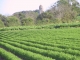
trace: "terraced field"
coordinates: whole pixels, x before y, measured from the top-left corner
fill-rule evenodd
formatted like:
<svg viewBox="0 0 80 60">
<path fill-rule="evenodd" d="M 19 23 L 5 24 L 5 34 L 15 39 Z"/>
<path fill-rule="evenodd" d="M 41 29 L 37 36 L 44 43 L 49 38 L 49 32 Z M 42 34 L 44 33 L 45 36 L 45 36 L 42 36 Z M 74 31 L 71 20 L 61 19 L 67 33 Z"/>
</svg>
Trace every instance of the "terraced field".
<svg viewBox="0 0 80 60">
<path fill-rule="evenodd" d="M 65 28 L 63 29 L 34 29 L 30 30 L 32 29 L 26 30 L 15 30 L 9 31 L 11 30 L 7 31 L 0 31 L 0 60 L 80 60 L 80 28 Z"/>
</svg>

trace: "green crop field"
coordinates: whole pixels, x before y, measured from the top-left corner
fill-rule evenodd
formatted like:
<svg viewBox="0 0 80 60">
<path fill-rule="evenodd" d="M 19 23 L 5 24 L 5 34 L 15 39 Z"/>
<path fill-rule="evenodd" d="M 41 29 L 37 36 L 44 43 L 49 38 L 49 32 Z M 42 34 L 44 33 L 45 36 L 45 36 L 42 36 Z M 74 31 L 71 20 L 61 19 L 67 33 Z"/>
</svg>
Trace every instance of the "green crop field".
<svg viewBox="0 0 80 60">
<path fill-rule="evenodd" d="M 1 29 L 0 34 L 0 60 L 80 60 L 80 28 L 64 28 L 60 29 L 31 29 L 15 30 L 8 30 L 2 31 Z"/>
</svg>

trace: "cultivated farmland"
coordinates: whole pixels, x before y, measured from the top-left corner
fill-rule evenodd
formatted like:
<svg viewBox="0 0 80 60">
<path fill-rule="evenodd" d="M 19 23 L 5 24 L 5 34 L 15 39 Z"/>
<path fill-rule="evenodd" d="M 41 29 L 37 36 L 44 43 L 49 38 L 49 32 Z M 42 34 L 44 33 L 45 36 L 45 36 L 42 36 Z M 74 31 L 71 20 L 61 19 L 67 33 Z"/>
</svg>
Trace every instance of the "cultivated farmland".
<svg viewBox="0 0 80 60">
<path fill-rule="evenodd" d="M 80 60 L 80 28 L 65 28 L 61 29 L 35 29 L 19 30 L 14 30 L 4 31 L 0 31 L 0 59 L 5 60 Z"/>
</svg>

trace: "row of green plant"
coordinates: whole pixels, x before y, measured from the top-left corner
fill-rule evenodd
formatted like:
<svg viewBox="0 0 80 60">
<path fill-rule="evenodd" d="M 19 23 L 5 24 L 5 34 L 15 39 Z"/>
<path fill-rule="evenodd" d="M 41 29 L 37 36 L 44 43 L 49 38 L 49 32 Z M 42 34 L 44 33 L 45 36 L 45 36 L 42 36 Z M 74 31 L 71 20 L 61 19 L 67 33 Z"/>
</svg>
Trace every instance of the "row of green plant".
<svg viewBox="0 0 80 60">
<path fill-rule="evenodd" d="M 73 55 L 80 56 L 80 51 L 79 50 L 75 50 L 75 49 L 73 50 L 71 48 L 68 49 L 66 48 L 65 49 L 59 48 L 59 47 L 55 47 L 55 46 L 54 47 L 51 47 L 51 46 L 44 46 L 45 45 L 37 44 L 37 43 L 26 42 L 26 41 L 19 41 L 19 40 L 10 40 L 8 41 L 8 40 L 6 41 L 6 40 L 3 40 L 3 42 L 7 42 L 7 43 L 10 43 L 13 42 L 14 45 L 16 42 L 24 45 L 31 46 L 31 47 L 35 47 L 40 49 L 44 49 L 44 50 L 52 50 L 52 51 L 64 52 L 64 53 L 68 53 Z M 9 42 L 10 41 L 10 42 Z M 28 47 L 27 48 L 28 48 Z"/>
<path fill-rule="evenodd" d="M 49 29 L 62 28 L 75 28 L 80 27 L 80 23 L 65 23 L 61 24 L 51 24 L 47 25 L 35 26 L 24 26 L 12 27 L 8 27 L 0 28 L 0 31 L 4 31 L 13 30 L 22 30 L 35 29 Z"/>
<path fill-rule="evenodd" d="M 61 48 L 64 49 L 70 49 L 68 48 L 78 50 L 80 51 L 80 47 L 75 46 L 71 46 L 62 44 L 56 44 L 45 42 L 32 40 L 26 40 L 27 42 L 31 42 L 35 44 L 35 43 L 48 46 Z"/>
<path fill-rule="evenodd" d="M 27 31 L 11 31 L 11 32 L 9 31 L 9 32 L 2 32 L 0 36 L 3 36 L 4 39 L 15 39 L 15 40 L 25 40 L 29 42 L 39 43 L 40 42 L 40 43 L 45 45 L 46 44 L 46 45 L 51 45 L 52 44 L 54 46 L 54 44 L 53 43 L 55 43 L 55 46 L 57 46 L 58 47 L 59 46 L 59 47 L 61 47 L 61 48 L 66 48 L 67 47 L 67 48 L 77 49 L 80 50 L 80 48 L 78 47 L 80 44 L 79 44 L 79 40 L 80 38 L 79 38 L 79 31 L 80 29 L 79 28 L 72 28 L 72 29 L 54 29 L 54 30 L 27 30 Z M 63 42 L 63 40 L 65 41 Z M 44 41 L 43 43 L 42 41 Z M 50 42 L 49 44 L 48 42 Z M 61 46 L 59 46 L 60 44 Z M 55 33 L 55 32 L 57 32 Z M 68 33 L 70 33 L 68 34 Z M 20 38 L 20 37 L 22 37 Z M 57 40 L 55 41 L 55 40 Z M 74 43 L 74 42 L 76 42 Z M 47 32 L 47 33 L 46 33 Z M 62 33 L 62 34 L 61 33 Z M 17 37 L 16 36 L 17 36 Z M 1 37 L 2 38 L 2 37 Z M 16 37 L 16 38 L 15 37 Z M 36 41 L 37 40 L 37 41 Z M 38 41 L 39 40 L 39 41 Z M 41 41 L 41 42 L 40 41 Z M 58 46 L 57 46 L 58 45 Z"/>
<path fill-rule="evenodd" d="M 22 59 L 29 60 L 54 60 L 52 58 L 46 57 L 39 54 L 34 53 L 30 51 L 26 50 L 16 47 L 13 46 L 7 43 L 0 42 L 0 47 L 1 45 L 4 49 L 8 50 L 18 56 L 22 58 Z"/>
<path fill-rule="evenodd" d="M 46 42 L 47 39 L 49 39 L 48 42 L 52 43 L 63 44 L 63 45 L 72 45 L 72 46 L 77 46 L 78 45 L 79 46 L 79 44 L 76 44 L 79 43 L 79 40 L 80 38 L 79 38 L 79 29 L 78 28 L 77 29 L 70 29 L 70 31 L 67 31 L 67 30 L 69 30 L 69 29 L 63 29 L 63 30 L 60 29 L 54 29 L 54 30 L 33 30 L 33 31 L 31 30 L 29 31 L 29 30 L 25 31 L 22 32 L 22 31 L 12 31 L 12 32 L 9 31 L 9 32 L 2 32 L 2 33 L 0 33 L 1 39 L 3 37 L 4 38 L 5 37 L 6 39 L 14 38 L 14 39 L 17 39 L 18 38 L 20 40 L 21 39 L 21 40 L 24 40 L 26 39 L 31 41 L 32 40 L 33 41 L 33 39 L 30 38 L 31 36 L 32 35 L 32 38 L 34 38 L 35 37 L 34 41 L 36 42 L 36 40 L 41 40 L 42 41 L 42 40 Z M 64 42 L 59 42 L 64 40 Z M 42 38 L 45 38 L 44 40 Z M 75 41 L 75 44 L 74 44 L 74 41 Z M 48 32 L 46 33 L 46 31 Z M 61 35 L 60 33 L 62 33 Z M 53 37 L 52 35 L 54 35 Z M 47 36 L 47 38 L 45 38 Z M 22 38 L 20 38 L 21 36 Z M 49 39 L 50 37 L 51 39 Z M 56 40 L 55 42 L 54 40 Z M 42 37 L 42 38 L 39 37 Z M 39 38 L 39 39 L 36 39 Z M 61 31 L 63 31 L 61 32 Z M 53 32 L 51 33 L 51 32 Z M 69 32 L 67 33 L 67 32 Z M 70 33 L 70 32 L 72 32 Z M 30 34 L 32 34 L 30 35 Z M 36 36 L 38 36 L 36 37 Z M 54 39 L 52 40 L 52 39 Z M 73 40 L 75 40 L 73 41 Z M 66 42 L 68 42 L 66 43 Z M 60 32 L 59 31 L 60 31 Z M 66 31 L 67 31 L 67 32 Z M 56 32 L 56 33 L 55 32 Z M 50 34 L 49 34 L 50 33 Z M 68 33 L 69 33 L 69 34 Z M 70 35 L 70 36 L 69 36 Z M 17 37 L 16 36 L 17 36 Z M 15 37 L 16 37 L 16 38 Z M 18 37 L 19 37 L 19 38 Z M 46 39 L 46 40 L 45 39 Z M 70 42 L 70 43 L 69 43 Z M 64 44 L 65 43 L 65 44 Z"/>
<path fill-rule="evenodd" d="M 5 41 L 8 43 L 17 47 L 27 50 L 32 51 L 32 52 L 41 54 L 49 57 L 54 58 L 57 60 L 76 60 L 76 56 L 71 55 L 66 53 L 54 51 L 41 49 L 29 46 L 28 46 L 14 42 L 7 41 L 9 42 Z"/>
<path fill-rule="evenodd" d="M 57 55 L 56 58 L 55 59 L 58 58 L 60 58 L 59 60 L 62 59 L 60 57 L 58 57 L 59 55 L 58 56 L 57 53 L 53 53 L 51 52 L 60 52 L 61 53 L 60 56 L 63 52 L 62 58 L 64 58 L 66 57 L 64 57 L 65 55 L 63 54 L 70 54 L 67 56 L 71 55 L 69 56 L 76 56 L 76 60 L 79 60 L 80 58 L 79 59 L 80 55 L 80 36 L 79 38 L 80 32 L 79 33 L 80 29 L 80 28 L 65 28 L 63 29 L 35 29 L 21 30 L 12 30 L 4 31 L 0 31 L 0 41 L 11 44 L 11 46 L 13 42 L 13 46 L 16 46 L 14 47 L 19 48 L 17 44 L 19 44 L 20 45 L 20 49 L 22 49 L 26 50 L 26 52 L 29 48 L 30 50 L 28 51 L 32 52 L 31 51 L 37 54 L 39 54 L 43 56 L 42 53 L 38 53 L 40 50 L 43 51 L 44 50 L 45 55 L 44 53 L 45 57 L 46 55 L 53 58 L 54 59 L 54 58 L 55 57 L 51 56 L 54 55 L 55 54 Z M 27 48 L 24 49 L 24 47 L 21 47 L 21 45 L 24 46 L 24 44 Z M 36 51 L 38 49 L 40 49 L 37 53 Z M 47 50 L 46 54 L 45 51 L 45 50 Z M 51 53 L 53 54 L 52 55 L 51 54 Z"/>
<path fill-rule="evenodd" d="M 80 29 L 79 28 L 76 28 L 76 29 L 63 29 L 63 30 L 62 29 L 54 29 L 54 30 L 27 30 L 27 31 L 16 31 L 16 32 L 14 31 L 14 32 L 11 32 L 9 31 L 9 32 L 3 32 L 1 33 L 1 36 L 3 36 L 3 39 L 5 37 L 7 40 L 9 38 L 17 39 L 18 38 L 19 40 L 25 40 L 29 42 L 35 42 L 35 43 L 40 42 L 42 44 L 42 43 L 47 45 L 50 45 L 53 44 L 54 47 L 54 44 L 53 43 L 56 43 L 55 46 L 58 45 L 59 47 L 61 47 L 61 48 L 66 48 L 67 47 L 67 48 L 77 49 L 80 50 L 80 48 L 78 47 L 80 45 L 79 43 L 79 40 L 80 38 L 79 38 L 79 31 Z M 40 41 L 36 41 L 36 40 L 41 40 L 41 42 Z M 47 42 L 50 42 L 50 44 L 48 43 Z M 48 41 L 46 42 L 46 40 Z M 54 40 L 56 40 L 55 42 Z M 64 40 L 64 42 L 62 42 Z M 42 42 L 43 40 L 44 42 Z M 60 44 L 61 46 L 59 46 Z M 6 35 L 8 35 L 6 36 Z M 38 36 L 36 37 L 36 36 Z M 20 37 L 22 37 L 20 38 Z M 32 37 L 30 38 L 30 37 Z M 34 38 L 36 38 L 34 39 Z M 76 39 L 78 39 L 76 40 Z M 66 43 L 66 42 L 68 42 Z M 76 42 L 74 43 L 74 42 Z M 67 32 L 66 31 L 67 31 Z M 47 33 L 46 32 L 47 32 Z M 56 33 L 55 32 L 56 32 Z M 71 32 L 71 33 L 70 33 Z M 62 33 L 62 34 L 61 34 Z M 69 34 L 68 34 L 69 33 Z M 53 36 L 54 35 L 54 36 Z M 9 36 L 10 36 L 10 37 Z M 17 37 L 16 37 L 17 36 Z M 2 38 L 2 37 L 1 38 Z M 16 37 L 16 38 L 15 37 Z M 41 38 L 42 37 L 42 38 Z M 46 37 L 46 38 L 45 37 Z M 45 39 L 44 38 L 45 38 Z M 58 39 L 58 40 L 57 40 Z M 46 44 L 47 43 L 47 44 Z M 65 43 L 65 44 L 64 44 Z"/>
<path fill-rule="evenodd" d="M 68 49 L 66 48 L 64 49 L 54 46 L 55 47 L 41 45 L 41 44 L 34 43 L 23 41 L 15 40 L 11 40 L 11 41 L 15 43 L 16 42 L 20 43 L 25 45 L 34 47 L 47 50 L 57 51 L 62 52 L 69 53 L 73 55 L 79 55 L 80 57 L 80 53 L 79 50 L 75 50 L 74 48 L 74 50 L 70 48 Z M 54 42 L 54 44 L 55 44 L 55 43 Z M 15 41 L 15 42 L 14 42 L 14 41 Z"/>
<path fill-rule="evenodd" d="M 7 51 L 2 48 L 0 48 L 0 57 L 5 60 L 22 60 L 15 55 L 10 52 Z"/>
</svg>

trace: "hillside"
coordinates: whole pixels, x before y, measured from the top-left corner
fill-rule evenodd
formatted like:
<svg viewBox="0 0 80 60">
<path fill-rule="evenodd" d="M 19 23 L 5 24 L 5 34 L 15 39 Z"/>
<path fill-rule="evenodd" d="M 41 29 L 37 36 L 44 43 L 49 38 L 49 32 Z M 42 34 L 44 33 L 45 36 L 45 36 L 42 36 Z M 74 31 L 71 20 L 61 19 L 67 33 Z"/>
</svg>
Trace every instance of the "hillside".
<svg viewBox="0 0 80 60">
<path fill-rule="evenodd" d="M 76 0 L 60 0 L 58 1 L 53 4 L 52 5 L 48 10 L 44 11 L 42 10 L 44 9 L 42 5 L 41 4 L 38 10 L 30 11 L 25 10 L 27 11 L 22 11 L 16 12 L 10 16 L 5 16 L 0 14 L 0 27 L 12 27 L 17 26 L 15 27 L 20 26 L 32 26 L 37 25 L 35 26 L 39 25 L 54 24 L 69 23 L 76 23 L 76 22 L 80 23 L 80 3 Z"/>
<path fill-rule="evenodd" d="M 12 60 L 28 60 L 26 59 L 31 60 L 79 60 L 80 58 L 80 31 L 79 33 L 80 29 L 80 28 L 64 28 L 62 29 L 31 29 L 13 30 L 12 29 L 10 30 L 0 31 L 0 59 L 9 60 L 9 59 Z"/>
</svg>

